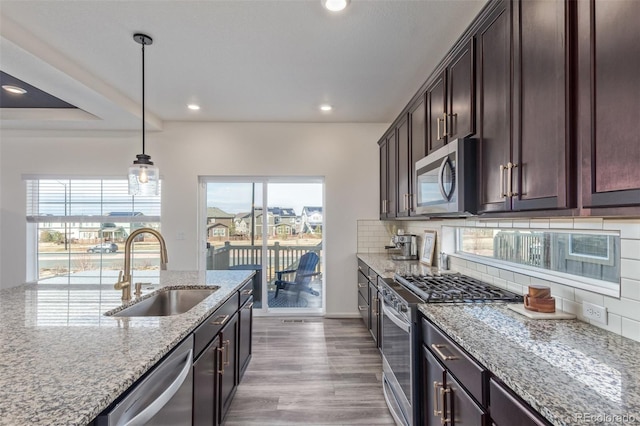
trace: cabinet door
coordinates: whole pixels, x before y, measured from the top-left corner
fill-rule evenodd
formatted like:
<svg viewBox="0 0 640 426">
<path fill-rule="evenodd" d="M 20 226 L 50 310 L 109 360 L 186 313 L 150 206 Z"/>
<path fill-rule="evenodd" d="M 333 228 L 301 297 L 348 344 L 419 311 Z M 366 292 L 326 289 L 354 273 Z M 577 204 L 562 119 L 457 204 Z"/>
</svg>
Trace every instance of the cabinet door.
<svg viewBox="0 0 640 426">
<path fill-rule="evenodd" d="M 236 376 L 236 358 L 237 354 L 236 350 L 237 340 L 238 315 L 234 315 L 225 326 L 222 330 L 219 335 L 220 340 L 219 345 L 221 368 L 219 369 L 220 373 L 220 410 L 219 422 L 222 423 L 231 403 L 237 381 Z"/>
<path fill-rule="evenodd" d="M 216 337 L 204 350 L 193 365 L 193 426 L 211 426 L 217 424 L 218 402 L 217 386 L 218 382 L 217 378 L 218 360 L 219 337 Z"/>
<path fill-rule="evenodd" d="M 456 54 L 447 68 L 447 83 L 448 103 L 447 138 L 449 141 L 459 138 L 463 138 L 475 133 L 475 110 L 474 103 L 475 99 L 474 76 L 473 37 L 464 45 L 460 51 Z"/>
<path fill-rule="evenodd" d="M 379 169 L 380 173 L 380 189 L 380 202 L 379 206 L 380 216 L 380 220 L 385 219 L 387 214 L 388 192 L 388 148 L 386 138 L 385 141 L 381 144 L 379 148 L 380 156 L 380 165 Z"/>
<path fill-rule="evenodd" d="M 369 305 L 370 309 L 370 332 L 377 346 L 379 347 L 378 341 L 380 333 L 379 334 L 380 316 L 380 300 L 377 287 L 373 283 L 369 283 L 369 289 L 370 301 Z"/>
<path fill-rule="evenodd" d="M 409 216 L 410 208 L 409 197 L 411 192 L 410 183 L 410 150 L 409 127 L 408 119 L 406 118 L 398 124 L 397 129 L 398 158 L 397 199 L 397 217 L 404 217 Z"/>
<path fill-rule="evenodd" d="M 571 186 L 569 179 L 570 166 L 568 162 L 572 157 L 570 141 L 572 137 L 567 124 L 568 104 L 567 78 L 568 74 L 569 42 L 567 35 L 568 16 L 567 7 L 573 7 L 573 2 L 538 0 L 518 0 L 513 2 L 514 56 L 513 131 L 514 150 L 511 162 L 516 164 L 512 180 L 513 189 L 512 210 L 554 209 L 571 207 L 575 197 L 573 192 L 568 190 Z"/>
<path fill-rule="evenodd" d="M 582 149 L 582 205 L 586 208 L 616 206 L 640 206 L 640 106 L 640 29 L 637 20 L 640 15 L 640 1 L 589 0 L 578 2 L 578 56 L 579 62 L 578 103 L 579 117 L 578 136 Z"/>
<path fill-rule="evenodd" d="M 445 381 L 445 394 L 444 392 L 445 411 L 444 415 L 447 420 L 446 425 L 465 426 L 473 426 L 484 425 L 487 419 L 487 415 L 477 402 L 472 399 L 472 398 L 457 380 L 447 371 Z"/>
<path fill-rule="evenodd" d="M 506 190 L 506 172 L 501 172 L 501 166 L 506 166 L 511 157 L 511 135 L 510 128 L 511 106 L 510 102 L 511 62 L 510 48 L 511 40 L 510 4 L 506 1 L 496 2 L 496 9 L 485 19 L 476 35 L 476 63 L 478 87 L 477 111 L 478 115 L 477 119 L 479 148 L 479 212 L 504 211 L 510 207 L 510 203 L 504 194 Z"/>
<path fill-rule="evenodd" d="M 414 181 L 415 177 L 415 163 L 427 155 L 426 139 L 426 109 L 424 96 L 422 96 L 416 104 L 409 111 L 411 158 L 409 174 L 410 172 L 410 215 L 415 215 L 415 188 L 416 182 Z"/>
<path fill-rule="evenodd" d="M 542 417 L 504 385 L 491 377 L 489 386 L 490 400 L 490 414 L 494 425 L 499 426 L 545 426 L 549 424 L 546 420 L 542 419 Z"/>
<path fill-rule="evenodd" d="M 250 297 L 241 308 L 239 312 L 239 324 L 238 347 L 238 383 L 240 382 L 245 371 L 249 364 L 252 353 L 252 332 L 253 306 L 254 302 L 253 297 Z"/>
<path fill-rule="evenodd" d="M 398 145 L 395 131 L 392 131 L 387 140 L 388 173 L 388 191 L 387 195 L 388 201 L 386 218 L 395 218 L 397 213 L 397 171 L 397 159 Z"/>
<path fill-rule="evenodd" d="M 363 297 L 362 293 L 358 291 L 358 310 L 367 329 L 370 329 L 370 319 L 369 315 L 370 309 L 368 302 L 368 298 Z M 368 288 L 367 291 L 368 293 Z"/>
<path fill-rule="evenodd" d="M 427 138 L 428 154 L 442 147 L 446 144 L 446 115 L 447 109 L 446 100 L 446 72 L 444 71 L 438 75 L 426 91 L 427 109 L 428 134 Z"/>
<path fill-rule="evenodd" d="M 422 369 L 423 373 L 422 382 L 422 411 L 422 425 L 441 425 L 441 421 L 444 417 L 444 411 L 443 402 L 440 393 L 445 383 L 445 370 L 426 347 L 422 344 Z"/>
</svg>

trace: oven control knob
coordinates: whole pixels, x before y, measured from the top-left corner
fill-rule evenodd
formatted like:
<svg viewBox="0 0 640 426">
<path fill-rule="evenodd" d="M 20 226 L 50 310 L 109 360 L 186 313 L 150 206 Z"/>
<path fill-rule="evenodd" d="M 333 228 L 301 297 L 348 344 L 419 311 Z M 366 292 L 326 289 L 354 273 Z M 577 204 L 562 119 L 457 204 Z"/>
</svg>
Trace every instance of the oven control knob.
<svg viewBox="0 0 640 426">
<path fill-rule="evenodd" d="M 397 310 L 400 312 L 407 312 L 407 306 L 399 303 L 397 307 Z"/>
</svg>

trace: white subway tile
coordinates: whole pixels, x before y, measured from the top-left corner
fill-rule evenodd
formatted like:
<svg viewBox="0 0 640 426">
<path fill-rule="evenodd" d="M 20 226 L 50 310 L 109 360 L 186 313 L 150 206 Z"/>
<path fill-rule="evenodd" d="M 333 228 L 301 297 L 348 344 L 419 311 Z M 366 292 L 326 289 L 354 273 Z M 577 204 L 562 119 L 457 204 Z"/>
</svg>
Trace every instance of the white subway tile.
<svg viewBox="0 0 640 426">
<path fill-rule="evenodd" d="M 580 289 L 574 289 L 575 293 L 575 301 L 581 303 L 584 301 L 600 306 L 604 306 L 604 297 L 603 295 L 587 291 Z"/>
<path fill-rule="evenodd" d="M 507 289 L 518 294 L 523 295 L 525 292 L 524 287 L 520 285 L 515 283 L 507 282 Z M 499 278 L 494 279 L 497 280 L 499 280 Z"/>
<path fill-rule="evenodd" d="M 609 219 L 604 222 L 603 229 L 608 230 L 616 230 L 620 231 L 620 237 L 624 239 L 640 239 L 640 219 L 631 219 L 627 220 L 623 219 Z"/>
<path fill-rule="evenodd" d="M 550 283 L 549 288 L 550 286 L 552 297 L 560 297 L 567 300 L 575 301 L 575 288 L 571 287 L 560 284 L 554 283 Z"/>
<path fill-rule="evenodd" d="M 549 219 L 532 219 L 531 218 L 529 227 L 532 229 L 549 229 L 550 225 L 550 223 Z"/>
<path fill-rule="evenodd" d="M 484 225 L 485 227 L 490 228 L 497 228 L 498 226 L 498 222 L 494 220 L 481 221 Z"/>
<path fill-rule="evenodd" d="M 621 258 L 640 260 L 640 240 L 625 239 L 621 239 Z"/>
<path fill-rule="evenodd" d="M 493 284 L 499 287 L 504 289 L 508 289 L 508 283 L 506 280 L 499 278 L 495 277 L 493 281 Z"/>
<path fill-rule="evenodd" d="M 621 298 L 622 299 L 617 299 L 609 297 L 604 297 L 604 306 L 610 311 L 621 316 L 638 321 L 640 321 L 640 301 L 636 301 L 631 299 Z"/>
<path fill-rule="evenodd" d="M 622 318 L 622 330 L 621 332 L 622 336 L 635 340 L 640 342 L 640 322 L 632 320 L 626 318 Z"/>
<path fill-rule="evenodd" d="M 517 220 L 513 220 L 513 228 L 529 228 L 530 226 L 530 221 L 528 220 L 519 219 Z"/>
<path fill-rule="evenodd" d="M 499 220 L 498 227 L 501 228 L 513 228 L 513 221 L 511 220 L 501 220 L 500 222 Z"/>
<path fill-rule="evenodd" d="M 550 220 L 549 227 L 552 229 L 572 229 L 574 226 L 574 222 L 572 218 L 571 219 L 563 218 L 555 218 Z"/>
<path fill-rule="evenodd" d="M 622 278 L 626 278 L 636 280 L 640 280 L 640 260 L 621 259 L 621 265 L 620 274 Z"/>
<path fill-rule="evenodd" d="M 499 276 L 500 278 L 505 280 L 514 282 L 515 281 L 514 274 L 513 272 L 501 269 L 499 271 Z"/>
<path fill-rule="evenodd" d="M 622 318 L 618 315 L 609 312 L 607 316 L 607 323 L 606 325 L 593 321 L 591 324 L 600 328 L 610 331 L 619 335 L 622 333 Z"/>
<path fill-rule="evenodd" d="M 488 273 L 487 266 L 483 264 L 477 263 L 476 265 L 476 269 L 481 273 Z"/>
<path fill-rule="evenodd" d="M 490 284 L 493 284 L 494 276 L 487 274 L 481 273 L 481 277 L 480 280 Z"/>
<path fill-rule="evenodd" d="M 531 278 L 530 276 L 516 273 L 514 273 L 514 281 L 518 284 L 528 287 L 531 283 Z"/>
<path fill-rule="evenodd" d="M 487 273 L 490 275 L 495 277 L 499 277 L 500 275 L 500 270 L 497 268 L 489 266 L 487 266 Z"/>
<path fill-rule="evenodd" d="M 590 322 L 587 319 L 582 316 L 582 308 L 581 304 L 569 300 L 563 299 L 563 311 L 570 313 L 575 314 L 579 320 L 586 322 Z"/>
<path fill-rule="evenodd" d="M 640 281 L 623 278 L 621 280 L 621 296 L 625 298 L 640 301 Z"/>
<path fill-rule="evenodd" d="M 590 230 L 595 229 L 603 229 L 603 218 L 589 217 L 587 218 L 574 218 L 574 229 L 588 229 Z"/>
</svg>

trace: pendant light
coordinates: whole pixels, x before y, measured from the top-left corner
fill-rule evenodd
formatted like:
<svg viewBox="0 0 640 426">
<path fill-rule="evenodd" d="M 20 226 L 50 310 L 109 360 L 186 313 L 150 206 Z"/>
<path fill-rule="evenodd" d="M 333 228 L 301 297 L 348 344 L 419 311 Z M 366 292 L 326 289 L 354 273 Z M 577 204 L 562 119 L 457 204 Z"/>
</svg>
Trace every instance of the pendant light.
<svg viewBox="0 0 640 426">
<path fill-rule="evenodd" d="M 151 157 L 145 153 L 145 60 L 145 46 L 153 43 L 152 38 L 144 34 L 136 33 L 133 37 L 136 42 L 142 45 L 142 154 L 135 155 L 137 158 L 129 168 L 128 176 L 129 184 L 129 195 L 159 195 L 159 170 L 151 160 Z"/>
</svg>

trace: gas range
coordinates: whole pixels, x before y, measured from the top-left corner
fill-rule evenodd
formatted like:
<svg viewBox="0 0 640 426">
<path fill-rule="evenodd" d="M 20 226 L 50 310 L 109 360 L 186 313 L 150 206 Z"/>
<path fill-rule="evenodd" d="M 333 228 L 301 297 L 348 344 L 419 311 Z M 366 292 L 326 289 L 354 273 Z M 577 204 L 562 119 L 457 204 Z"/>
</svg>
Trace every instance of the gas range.
<svg viewBox="0 0 640 426">
<path fill-rule="evenodd" d="M 467 303 L 490 302 L 502 301 L 503 302 L 522 302 L 524 297 L 512 292 L 458 273 L 450 273 L 452 274 L 432 275 L 406 275 L 394 274 L 394 281 L 405 287 L 420 298 L 425 303 Z"/>
</svg>

